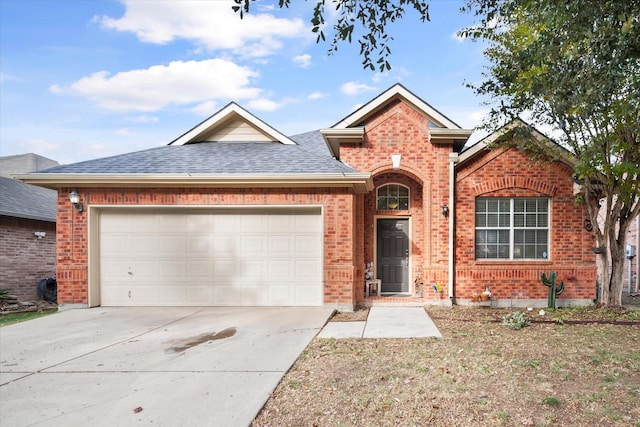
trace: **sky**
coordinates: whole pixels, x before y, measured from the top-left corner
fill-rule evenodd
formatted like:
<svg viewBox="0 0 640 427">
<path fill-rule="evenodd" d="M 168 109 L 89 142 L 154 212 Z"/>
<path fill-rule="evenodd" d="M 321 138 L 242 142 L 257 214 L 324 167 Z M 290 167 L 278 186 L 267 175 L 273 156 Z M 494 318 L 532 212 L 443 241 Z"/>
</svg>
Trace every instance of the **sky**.
<svg viewBox="0 0 640 427">
<path fill-rule="evenodd" d="M 315 0 L 293 0 L 289 9 L 279 9 L 277 0 L 260 0 L 251 4 L 251 12 L 242 19 L 230 9 L 234 0 L 0 0 L 0 157 L 33 152 L 65 164 L 151 148 L 167 144 L 233 101 L 287 136 L 331 126 L 396 83 L 400 83 L 463 128 L 474 128 L 490 108 L 464 84 L 481 82 L 485 61 L 481 44 L 459 38 L 456 31 L 474 24 L 474 16 L 459 12 L 464 0 L 431 0 L 429 21 L 423 23 L 414 12 L 389 27 L 392 70 L 383 73 L 363 69 L 358 42 L 339 44 L 338 51 L 328 56 L 333 9 L 328 7 L 327 42 L 318 44 L 309 24 Z"/>
</svg>

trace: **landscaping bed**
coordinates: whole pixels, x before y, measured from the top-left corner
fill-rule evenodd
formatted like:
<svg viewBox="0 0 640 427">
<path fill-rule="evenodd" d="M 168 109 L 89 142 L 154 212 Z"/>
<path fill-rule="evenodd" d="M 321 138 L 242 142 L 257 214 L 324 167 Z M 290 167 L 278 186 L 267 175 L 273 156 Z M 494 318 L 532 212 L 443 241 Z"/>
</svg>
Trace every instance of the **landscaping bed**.
<svg viewBox="0 0 640 427">
<path fill-rule="evenodd" d="M 539 310 L 522 310 L 531 324 L 517 331 L 501 325 L 501 317 L 516 310 L 428 307 L 427 311 L 443 334 L 443 339 L 315 339 L 283 379 L 255 421 L 253 426 L 356 426 L 365 425 L 494 426 L 499 425 L 640 426 L 640 313 L 629 310 L 565 309 L 540 314 Z"/>
</svg>

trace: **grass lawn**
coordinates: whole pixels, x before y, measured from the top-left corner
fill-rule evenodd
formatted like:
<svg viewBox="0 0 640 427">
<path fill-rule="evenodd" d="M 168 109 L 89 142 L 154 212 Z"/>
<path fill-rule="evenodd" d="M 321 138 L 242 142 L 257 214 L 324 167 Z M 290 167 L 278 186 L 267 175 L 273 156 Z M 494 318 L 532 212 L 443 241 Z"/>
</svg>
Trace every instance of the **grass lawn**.
<svg viewBox="0 0 640 427">
<path fill-rule="evenodd" d="M 513 330 L 501 325 L 500 320 L 505 311 L 463 308 L 427 307 L 428 312 L 443 334 L 443 339 L 366 339 L 330 340 L 316 338 L 286 375 L 254 422 L 254 426 L 520 426 L 640 426 L 640 315 L 633 313 L 600 313 L 595 316 L 600 320 L 622 319 L 625 324 L 581 323 L 592 314 L 559 310 L 563 313 L 546 314 L 555 321 L 531 324 L 520 330 Z M 527 313 L 532 320 L 538 315 L 536 311 Z"/>
<path fill-rule="evenodd" d="M 41 311 L 13 313 L 8 314 L 4 314 L 0 316 L 0 327 L 9 325 L 33 319 L 56 313 L 59 310 L 55 309 L 50 309 Z"/>
</svg>

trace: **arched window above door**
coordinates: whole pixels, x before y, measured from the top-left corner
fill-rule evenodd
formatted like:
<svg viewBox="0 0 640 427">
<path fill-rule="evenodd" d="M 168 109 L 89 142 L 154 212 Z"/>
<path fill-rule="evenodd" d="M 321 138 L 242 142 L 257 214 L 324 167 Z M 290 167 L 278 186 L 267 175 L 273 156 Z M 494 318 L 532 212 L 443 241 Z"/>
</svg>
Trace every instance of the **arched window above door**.
<svg viewBox="0 0 640 427">
<path fill-rule="evenodd" d="M 409 210 L 409 188 L 400 184 L 390 183 L 378 187 L 377 192 L 377 210 Z"/>
</svg>

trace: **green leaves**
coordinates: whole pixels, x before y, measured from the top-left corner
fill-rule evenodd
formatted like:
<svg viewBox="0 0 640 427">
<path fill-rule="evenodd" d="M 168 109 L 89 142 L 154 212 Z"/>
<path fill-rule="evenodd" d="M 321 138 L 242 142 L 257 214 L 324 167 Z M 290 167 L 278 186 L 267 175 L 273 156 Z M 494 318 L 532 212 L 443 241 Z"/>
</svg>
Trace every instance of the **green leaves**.
<svg viewBox="0 0 640 427">
<path fill-rule="evenodd" d="M 360 45 L 360 54 L 363 58 L 362 64 L 365 69 L 384 71 L 392 69 L 389 60 L 391 55 L 390 42 L 394 39 L 387 32 L 388 25 L 401 19 L 405 18 L 406 9 L 413 9 L 418 15 L 421 21 L 430 21 L 428 3 L 422 0 L 334 0 L 337 17 L 333 27 L 333 37 L 328 50 L 329 55 L 337 52 L 340 43 L 345 42 L 351 43 L 355 37 Z M 324 29 L 326 24 L 325 15 L 325 0 L 314 0 L 316 3 L 313 9 L 313 15 L 310 21 L 312 25 L 312 33 L 317 34 L 316 43 L 326 40 Z M 235 0 L 232 8 L 242 19 L 245 13 L 249 13 L 250 5 L 254 0 Z M 288 7 L 291 0 L 279 0 L 279 8 Z"/>
</svg>

